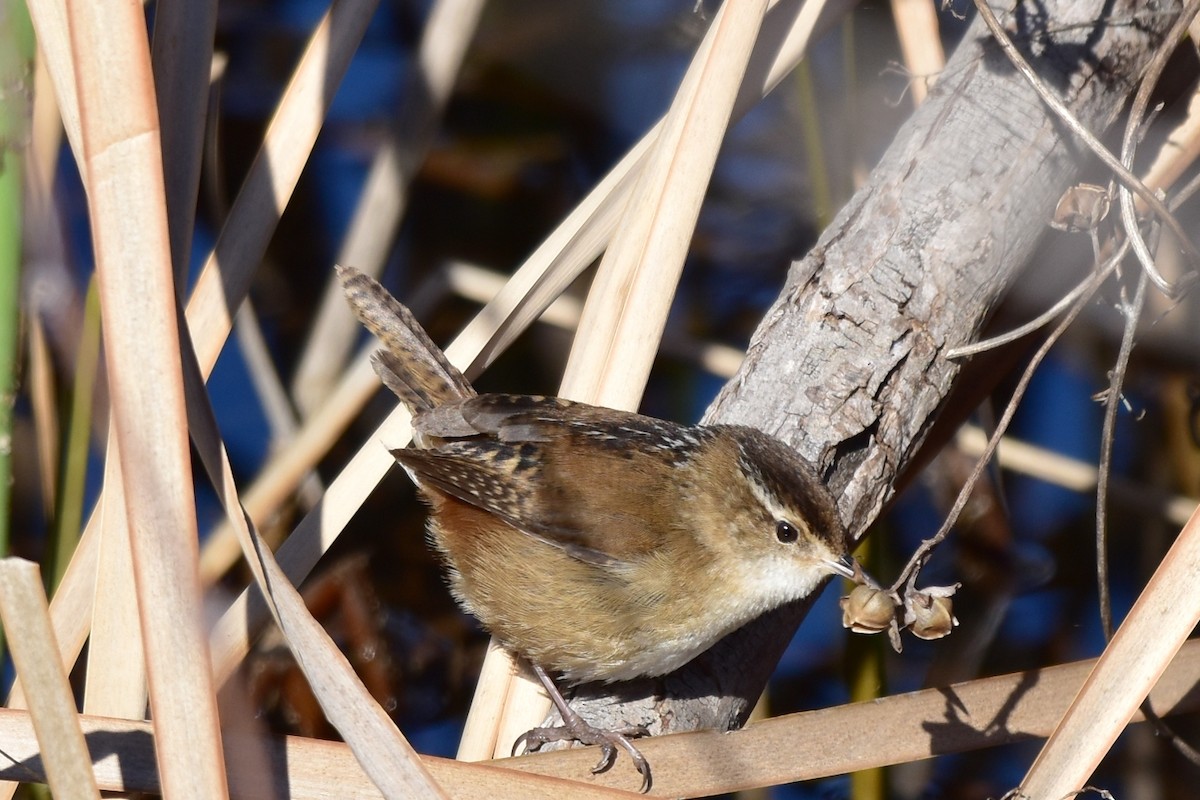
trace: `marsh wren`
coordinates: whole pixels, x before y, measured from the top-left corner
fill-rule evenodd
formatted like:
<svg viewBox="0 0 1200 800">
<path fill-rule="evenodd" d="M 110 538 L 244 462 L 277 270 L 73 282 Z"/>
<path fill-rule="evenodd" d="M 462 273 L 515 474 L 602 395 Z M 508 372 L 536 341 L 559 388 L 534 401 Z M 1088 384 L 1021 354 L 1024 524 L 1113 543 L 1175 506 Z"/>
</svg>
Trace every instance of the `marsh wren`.
<svg viewBox="0 0 1200 800">
<path fill-rule="evenodd" d="M 431 507 L 428 535 L 445 562 L 453 597 L 503 643 L 529 661 L 564 720 L 563 728 L 536 728 L 517 740 L 531 750 L 558 739 L 601 745 L 604 754 L 594 772 L 609 767 L 619 746 L 630 754 L 649 789 L 650 768 L 624 732 L 605 731 L 587 724 L 568 706 L 548 672 L 569 683 L 608 682 L 663 675 L 681 667 L 729 633 L 763 613 L 814 592 L 827 576 L 855 574 L 835 502 L 811 465 L 782 443 L 753 428 L 728 425 L 692 426 L 556 398 L 476 393 L 409 313 L 374 280 L 351 268 L 337 267 L 347 296 L 357 316 L 384 346 L 371 357 L 376 372 L 413 414 L 414 445 L 392 451 Z"/>
</svg>

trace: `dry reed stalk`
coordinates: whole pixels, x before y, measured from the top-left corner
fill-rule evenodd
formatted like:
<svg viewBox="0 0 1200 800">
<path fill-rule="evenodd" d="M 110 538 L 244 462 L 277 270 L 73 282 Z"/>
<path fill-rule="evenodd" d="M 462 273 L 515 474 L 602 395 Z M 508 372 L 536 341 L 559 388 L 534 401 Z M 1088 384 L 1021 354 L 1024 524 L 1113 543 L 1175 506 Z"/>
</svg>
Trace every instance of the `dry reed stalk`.
<svg viewBox="0 0 1200 800">
<path fill-rule="evenodd" d="M 288 800 L 329 800 L 336 797 L 369 800 L 382 797 L 344 743 L 298 737 L 251 737 L 232 735 L 228 738 L 231 792 L 238 798 L 268 798 L 262 786 L 288 787 Z M 561 778 L 527 773 L 491 764 L 472 764 L 423 755 L 424 765 L 456 800 L 610 800 L 643 798 L 640 794 Z M 89 768 L 103 791 L 161 793 L 153 761 L 153 732 L 150 723 L 83 715 L 76 718 L 97 756 Z M 39 748 L 29 712 L 0 708 L 0 740 L 6 745 L 0 753 L 0 773 L 8 777 L 18 774 L 27 781 L 44 781 Z M 261 750 L 268 756 L 265 767 L 248 756 Z M 257 767 L 259 774 L 248 774 Z"/>
<path fill-rule="evenodd" d="M 307 157 L 317 131 L 320 120 L 369 20 L 373 0 L 344 1 L 324 16 L 279 104 L 265 142 L 246 181 L 253 188 L 246 190 L 248 211 L 230 220 L 226 257 L 220 260 L 226 277 L 232 281 L 224 299 L 235 306 L 249 286 L 249 276 L 262 254 L 233 248 L 235 244 L 248 243 L 264 248 L 286 198 L 283 189 L 292 186 Z M 94 513 L 86 525 L 66 574 L 50 606 L 65 664 L 73 664 L 87 638 L 95 580 L 99 514 Z M 80 156 L 74 70 L 71 63 L 65 9 L 58 0 L 44 0 L 29 4 L 39 43 L 58 96 L 63 120 L 86 183 L 87 165 Z M 205 349 L 209 359 L 201 361 L 206 373 L 210 370 L 229 330 L 214 330 L 210 324 Z M 195 316 L 211 318 L 212 294 L 192 295 Z M 21 690 L 17 684 L 10 697 L 10 705 L 21 701 Z M 277 169 L 279 180 L 273 185 L 266 173 Z M 14 786 L 0 786 L 0 797 L 15 790 Z M 264 198 L 262 208 L 253 202 Z"/>
<path fill-rule="evenodd" d="M 84 162 L 82 145 L 75 70 L 72 67 L 71 45 L 68 28 L 66 0 L 38 0 L 27 5 L 36 31 L 40 56 L 39 63 L 44 64 L 54 90 L 63 127 L 76 159 L 77 166 L 84 186 L 88 186 L 87 166 Z M 45 175 L 51 174 L 44 165 L 39 171 Z M 52 157 L 48 154 L 43 157 L 52 162 Z"/>
<path fill-rule="evenodd" d="M 105 577 L 97 581 L 92 606 L 90 646 L 87 653 L 87 668 L 83 707 L 85 713 L 129 719 L 144 719 L 147 698 L 143 643 L 139 623 L 134 571 L 124 486 L 120 469 L 119 439 L 110 436 L 107 457 L 104 501 L 99 510 L 103 535 L 100 539 L 96 573 Z"/>
<path fill-rule="evenodd" d="M 91 767 L 91 761 L 77 715 L 70 683 L 57 655 L 58 651 L 37 564 L 16 558 L 0 559 L 0 616 L 16 670 L 25 684 L 37 749 L 50 786 L 57 796 L 67 798 L 99 798 L 99 792 Z"/>
<path fill-rule="evenodd" d="M 756 97 L 775 85 L 801 55 L 816 22 L 828 25 L 830 16 L 836 16 L 847 3 L 831 12 L 829 8 L 808 4 L 801 9 L 798 3 L 780 3 L 780 17 L 798 22 L 796 26 L 787 28 L 788 35 L 781 40 L 776 40 L 756 54 L 760 61 L 757 74 L 744 85 L 738 108 L 744 111 Z M 566 285 L 602 247 L 615 221 L 614 209 L 620 206 L 620 201 L 613 202 L 609 194 L 611 190 L 627 188 L 630 183 L 618 174 L 592 195 L 599 198 L 601 207 L 607 204 L 609 211 L 607 218 L 600 217 L 599 224 L 593 224 L 595 205 L 575 217 L 576 230 L 563 229 L 557 243 L 548 242 L 555 246 L 541 249 L 532 260 L 553 261 L 559 256 L 564 243 L 576 262 L 573 274 L 567 277 L 557 276 L 552 279 Z M 78 652 L 87 625 L 79 625 L 78 619 L 86 617 L 78 613 L 88 603 L 86 579 L 90 572 L 87 556 L 95 551 L 92 546 L 84 546 L 79 553 L 85 558 L 74 571 L 78 577 L 68 581 L 62 597 L 74 599 L 71 603 L 64 602 L 61 618 L 67 626 L 74 625 L 76 629 L 74 652 Z M 307 527 L 308 536 L 298 535 L 296 548 L 308 547 L 315 532 L 322 552 L 336 534 L 328 528 L 343 525 L 347 510 L 326 508 L 326 525 L 314 524 L 302 525 L 296 534 L 304 534 Z M 355 468 L 344 475 L 348 483 L 356 483 L 368 491 L 391 463 L 389 458 L 371 458 L 369 454 L 355 461 Z M 516 335 L 518 328 L 516 324 L 497 325 L 495 314 L 488 313 L 480 317 L 494 332 L 485 336 L 491 345 Z M 284 559 L 287 553 L 280 553 L 285 567 L 292 566 L 294 580 L 310 568 L 313 557 L 306 555 Z M 403 420 L 382 426 L 380 433 L 389 430 L 401 434 L 390 439 L 395 441 L 403 436 Z M 543 298 L 549 282 L 535 276 L 525 283 L 543 291 Z M 482 353 L 474 360 L 477 365 L 495 356 L 495 349 Z M 625 162 L 626 169 L 639 161 L 636 154 Z M 244 652 L 244 640 L 233 645 L 233 650 Z M 501 304 L 512 302 L 512 293 L 500 299 Z M 540 298 L 537 302 L 549 302 Z M 338 498 L 326 497 L 327 501 Z"/>
<path fill-rule="evenodd" d="M 186 286 L 209 100 L 209 90 L 217 15 L 217 0 L 190 0 L 180 3 L 165 3 L 156 8 L 151 58 L 160 120 L 172 262 L 177 287 Z"/>
<path fill-rule="evenodd" d="M 370 694 L 343 653 L 308 610 L 301 595 L 282 572 L 271 551 L 251 525 L 239 501 L 233 474 L 205 388 L 199 366 L 190 356 L 185 356 L 188 414 L 196 448 L 238 538 L 256 584 L 325 715 L 351 749 L 361 767 L 386 798 L 397 800 L 416 796 L 442 798 L 447 796 L 434 780 L 386 712 Z"/>
<path fill-rule="evenodd" d="M 604 251 L 611 237 L 645 156 L 662 130 L 661 120 L 637 142 L 514 273 L 504 288 L 446 350 L 448 356 L 471 378 L 494 360 L 515 338 Z M 780 0 L 773 2 L 735 103 L 734 115 L 740 117 L 776 87 L 802 60 L 810 42 L 828 30 L 856 4 L 856 0 L 822 0 L 818 2 Z"/>
<path fill-rule="evenodd" d="M 27 162 L 29 174 L 28 182 L 34 202 L 50 205 L 50 189 L 53 185 L 56 172 L 61 140 L 64 134 L 64 124 L 59 111 L 54 85 L 44 56 L 39 54 L 35 68 L 33 110 L 30 132 L 30 148 Z"/>
<path fill-rule="evenodd" d="M 378 279 L 407 206 L 410 183 L 427 154 L 483 9 L 483 0 L 438 0 L 430 10 L 415 57 L 415 65 L 401 93 L 403 103 L 394 129 L 375 156 L 337 258 L 337 263 L 352 266 Z M 342 288 L 331 272 L 329 281 L 295 372 L 291 390 L 297 406 L 306 418 L 318 409 L 328 395 L 361 328 L 347 306 Z"/>
<path fill-rule="evenodd" d="M 562 396 L 613 408 L 636 409 L 654 360 L 720 146 L 730 122 L 733 106 L 766 10 L 765 0 L 721 6 L 683 79 L 654 144 L 647 155 L 620 222 L 602 260 L 590 291 L 562 382 Z"/>
<path fill-rule="evenodd" d="M 119 441 L 132 554 L 157 746 L 157 760 L 165 792 L 174 797 L 220 798 L 227 795 L 214 688 L 208 663 L 197 574 L 197 534 L 181 375 L 175 296 L 166 223 L 162 162 L 143 8 L 130 0 L 101 7 L 85 2 L 67 2 L 72 59 L 76 76 L 84 157 L 112 406 L 112 435 Z"/>
<path fill-rule="evenodd" d="M 766 0 L 724 4 L 710 24 L 641 167 L 619 223 L 592 284 L 560 388 L 560 396 L 598 405 L 633 410 L 637 408 L 654 360 L 720 146 L 730 122 L 735 102 L 766 11 Z M 468 723 L 481 723 L 494 729 L 493 756 L 508 755 L 515 740 L 525 731 L 541 723 L 549 709 L 549 701 L 534 678 L 520 670 L 510 682 L 503 709 L 493 709 L 497 714 L 473 714 Z M 491 648 L 488 658 L 510 658 L 503 650 Z M 464 731 L 464 741 L 479 738 L 478 732 Z M 496 695 L 491 687 L 484 687 L 488 698 Z"/>
<path fill-rule="evenodd" d="M 913 762 L 939 755 L 978 750 L 1049 735 L 1096 661 L 1091 660 L 988 678 L 772 718 L 729 733 L 706 731 L 641 739 L 638 746 L 657 768 L 653 794 L 668 797 L 697 797 L 846 774 L 865 769 Z M 1200 641 L 1186 643 L 1150 696 L 1159 715 L 1191 711 L 1200 701 L 1193 688 L 1200 677 Z M 498 762 L 517 769 L 562 776 L 578 775 L 589 766 L 591 753 L 577 748 Z M 628 785 L 628 778 L 615 769 L 588 780 L 601 785 Z M 1068 796 L 1035 794 L 1037 800 Z"/>
<path fill-rule="evenodd" d="M 515 273 L 503 289 L 446 350 L 448 355 L 469 377 L 477 375 L 559 295 L 606 246 L 638 165 L 659 130 L 655 128 L 624 158 Z M 774 23 L 789 23 L 784 36 L 765 41 L 755 52 L 755 74 L 743 82 L 736 113 L 744 113 L 761 95 L 774 88 L 802 56 L 809 42 L 844 12 L 849 3 L 802 4 L 787 0 L 776 5 Z M 315 519 L 301 523 L 280 552 L 281 560 L 307 572 L 311 555 L 285 556 L 284 551 L 293 548 L 304 553 L 332 542 L 340 531 L 327 527 L 343 516 L 343 508 L 326 509 L 327 523 L 323 528 Z M 285 484 L 301 471 L 282 463 L 286 459 L 281 456 L 278 472 L 272 471 L 270 480 L 265 480 L 262 495 L 266 514 L 271 496 L 281 498 L 294 488 Z M 324 500 L 326 506 L 338 506 L 344 498 L 359 494 L 355 491 L 343 496 L 331 487 Z M 321 427 L 348 416 L 348 406 L 321 418 Z M 372 486 L 383 477 L 361 469 L 365 461 L 359 463 L 354 474 L 360 478 L 371 473 Z M 309 433 L 302 429 L 301 438 L 311 435 L 314 441 L 334 435 L 328 430 Z M 346 394 L 341 398 L 364 397 L 355 403 L 365 402 L 365 395 L 343 384 Z M 259 508 L 253 488 L 247 501 L 251 509 Z M 390 446 L 402 446 L 406 439 L 387 440 Z M 310 541 L 309 536 L 321 536 L 324 545 Z M 228 626 L 227 632 L 243 626 Z"/>
<path fill-rule="evenodd" d="M 27 316 L 29 331 L 29 391 L 36 436 L 39 473 L 43 504 L 43 509 L 48 519 L 56 502 L 58 478 L 56 468 L 60 442 L 55 381 L 52 358 L 41 321 L 35 313 Z"/>
<path fill-rule="evenodd" d="M 242 495 L 246 512 L 256 524 L 261 524 L 293 495 L 299 485 L 358 415 L 365 404 L 380 388 L 379 380 L 368 360 L 373 346 L 364 350 L 344 373 L 340 381 L 284 448 L 272 454 L 253 482 Z M 206 584 L 218 580 L 234 564 L 242 552 L 229 521 L 224 521 L 210 533 L 201 550 L 201 578 Z M 331 500 L 327 491 L 322 500 L 327 503 Z"/>
<path fill-rule="evenodd" d="M 657 125 L 608 175 L 529 258 L 500 293 L 445 351 L 453 362 L 472 378 L 489 363 L 602 251 L 615 225 L 637 166 L 659 130 Z M 380 425 L 339 476 L 329 486 L 320 508 L 304 517 L 277 553 L 280 565 L 293 583 L 303 579 L 393 463 L 379 441 L 393 448 L 408 442 L 408 415 L 397 409 Z M 735 113 L 742 114 L 783 79 L 803 55 L 812 38 L 829 28 L 853 2 L 802 3 L 797 0 L 782 0 L 774 8 L 770 35 L 762 37 L 738 96 Z M 213 633 L 214 666 L 219 677 L 227 676 L 248 649 L 251 635 L 263 621 L 262 613 L 254 614 L 247 594 L 243 592 L 219 621 Z"/>
<path fill-rule="evenodd" d="M 1081 789 L 1155 685 L 1200 619 L 1200 594 L 1193 585 L 1200 570 L 1200 513 L 1193 514 L 1114 636 L 1022 782 L 1021 792 L 1032 799 L 1066 797 Z"/>
<path fill-rule="evenodd" d="M 1006 436 L 1001 440 L 996 459 L 1002 468 L 1030 476 L 1049 483 L 1081 493 L 1095 491 L 1099 472 L 1095 464 L 1077 459 Z M 1182 527 L 1198 507 L 1196 499 L 1176 494 L 1158 505 L 1157 511 L 1167 521 Z M 968 455 L 977 457 L 983 453 L 988 438 L 981 429 L 973 426 L 963 426 L 956 436 L 957 446 Z M 1145 487 L 1141 487 L 1140 495 L 1148 497 L 1154 494 Z"/>
<path fill-rule="evenodd" d="M 933 3 L 922 0 L 891 0 L 892 11 L 914 106 L 918 106 L 925 99 L 937 76 L 945 66 L 945 54 L 941 42 L 936 8 Z"/>
<path fill-rule="evenodd" d="M 250 282 L 309 156 L 333 96 L 377 6 L 379 0 L 335 0 L 313 34 L 268 127 L 264 141 L 245 178 L 188 303 L 187 316 L 202 373 L 209 374 L 232 326 L 232 314 L 248 293 Z"/>
<path fill-rule="evenodd" d="M 625 203 L 625 193 L 629 191 L 663 128 L 661 121 L 645 135 L 535 252 L 491 303 L 507 322 L 498 325 L 485 313 L 479 314 L 446 352 L 458 364 L 456 346 L 479 348 L 473 367 L 482 359 L 489 362 L 577 276 L 579 272 L 551 267 L 589 261 L 604 248 Z M 798 4 L 783 1 L 772 7 L 773 15 L 754 51 L 732 111 L 738 117 L 773 88 L 798 64 L 813 37 L 842 15 L 854 3 L 834 2 Z M 458 757 L 474 759 L 499 750 L 500 735 L 494 724 L 476 721 L 500 719 L 501 710 L 485 705 L 485 699 L 513 707 L 545 708 L 545 700 L 530 700 L 537 690 L 527 678 L 514 685 L 523 687 L 520 697 L 510 697 L 509 678 L 517 672 L 503 648 L 489 648 Z M 521 723 L 514 720 L 506 725 L 506 736 L 518 734 Z M 538 266 L 549 261 L 544 272 Z"/>
<path fill-rule="evenodd" d="M 776 717 L 732 733 L 702 732 L 655 737 L 640 743 L 654 763 L 663 765 L 653 790 L 657 796 L 697 796 L 831 776 L 869 767 L 907 763 L 939 755 L 973 751 L 1048 735 L 1095 663 L 1090 660 L 971 681 L 857 703 Z M 582 779 L 594 759 L 591 752 L 577 748 L 476 765 L 425 756 L 421 757 L 434 776 L 453 796 L 495 800 L 500 797 L 532 798 L 635 796 L 606 787 L 623 778 L 610 773 Z M 241 797 L 243 787 L 236 782 L 249 753 L 265 750 L 273 783 L 290 787 L 294 798 L 379 797 L 345 744 L 297 737 L 230 738 L 231 788 Z M 101 789 L 158 791 L 152 759 L 152 733 L 148 722 L 115 720 L 85 715 L 78 719 L 96 755 L 94 770 Z M 1154 709 L 1161 715 L 1195 711 L 1200 700 L 1194 688 L 1200 679 L 1200 640 L 1186 643 L 1150 695 Z M 0 774 L 36 780 L 38 746 L 28 712 L 0 708 Z"/>
<path fill-rule="evenodd" d="M 329 486 L 320 506 L 305 516 L 277 552 L 276 559 L 290 582 L 297 584 L 305 577 L 385 474 L 395 463 L 387 448 L 380 445 L 401 446 L 410 439 L 409 415 L 401 409 L 396 409 L 376 429 L 365 446 L 360 449 Z M 251 601 L 251 591 L 245 590 L 237 597 L 213 627 L 210 637 L 214 671 L 220 684 L 237 668 L 266 617 L 260 600 Z"/>
</svg>

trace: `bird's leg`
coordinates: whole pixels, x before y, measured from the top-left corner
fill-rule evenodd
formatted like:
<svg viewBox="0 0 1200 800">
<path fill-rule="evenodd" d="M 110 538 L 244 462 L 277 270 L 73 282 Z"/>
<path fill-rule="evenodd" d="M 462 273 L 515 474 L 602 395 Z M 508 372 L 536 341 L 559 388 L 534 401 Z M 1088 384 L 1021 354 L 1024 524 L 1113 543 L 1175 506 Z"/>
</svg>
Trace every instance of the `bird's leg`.
<svg viewBox="0 0 1200 800">
<path fill-rule="evenodd" d="M 603 755 L 592 771 L 595 775 L 610 768 L 615 758 L 617 745 L 626 750 L 643 779 L 641 791 L 646 793 L 651 785 L 651 773 L 648 761 L 630 741 L 630 737 L 645 736 L 650 732 L 643 726 L 613 731 L 602 729 L 588 723 L 568 705 L 554 682 L 540 665 L 532 664 L 533 670 L 564 721 L 561 726 L 534 728 L 518 737 L 513 747 L 514 755 L 518 747 L 524 746 L 527 752 L 537 751 L 544 744 L 557 741 L 571 741 L 600 746 Z"/>
</svg>

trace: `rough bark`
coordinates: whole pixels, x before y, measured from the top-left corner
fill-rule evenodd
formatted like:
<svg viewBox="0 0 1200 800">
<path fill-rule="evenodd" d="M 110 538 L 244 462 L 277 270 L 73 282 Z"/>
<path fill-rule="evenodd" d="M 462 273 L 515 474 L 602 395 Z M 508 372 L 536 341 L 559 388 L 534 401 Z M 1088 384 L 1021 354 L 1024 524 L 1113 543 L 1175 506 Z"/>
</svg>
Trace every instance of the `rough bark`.
<svg viewBox="0 0 1200 800">
<path fill-rule="evenodd" d="M 1047 110 L 976 19 L 927 100 L 902 129 L 864 187 L 849 202 L 806 257 L 793 264 L 783 291 L 758 328 L 743 367 L 711 406 L 706 421 L 748 424 L 778 436 L 822 468 L 850 531 L 859 537 L 893 493 L 893 486 L 922 443 L 961 372 L 961 365 L 944 357 L 945 350 L 971 340 L 1029 258 L 1063 190 L 1073 183 L 1084 156 L 1063 126 Z M 1101 132 L 1115 120 L 1144 66 L 1180 9 L 1180 3 L 1149 4 L 1135 0 L 1053 0 L 1019 4 L 1017 15 L 1002 17 L 1019 48 L 1086 126 Z M 579 686 L 573 705 L 590 720 L 604 724 L 644 723 L 655 733 L 741 726 L 807 608 L 796 606 L 779 610 L 743 628 L 679 671 L 663 679 L 615 687 Z"/>
</svg>

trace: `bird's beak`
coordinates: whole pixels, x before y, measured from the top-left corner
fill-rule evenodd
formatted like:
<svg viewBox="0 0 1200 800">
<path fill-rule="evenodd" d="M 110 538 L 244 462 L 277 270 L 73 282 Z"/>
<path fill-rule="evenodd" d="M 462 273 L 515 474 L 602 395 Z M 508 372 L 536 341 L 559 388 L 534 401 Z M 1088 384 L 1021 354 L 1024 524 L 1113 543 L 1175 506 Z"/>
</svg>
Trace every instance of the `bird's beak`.
<svg viewBox="0 0 1200 800">
<path fill-rule="evenodd" d="M 853 557 L 845 555 L 836 561 L 826 560 L 825 563 L 836 574 L 849 579 L 853 579 L 861 572 L 861 568 Z"/>
</svg>

